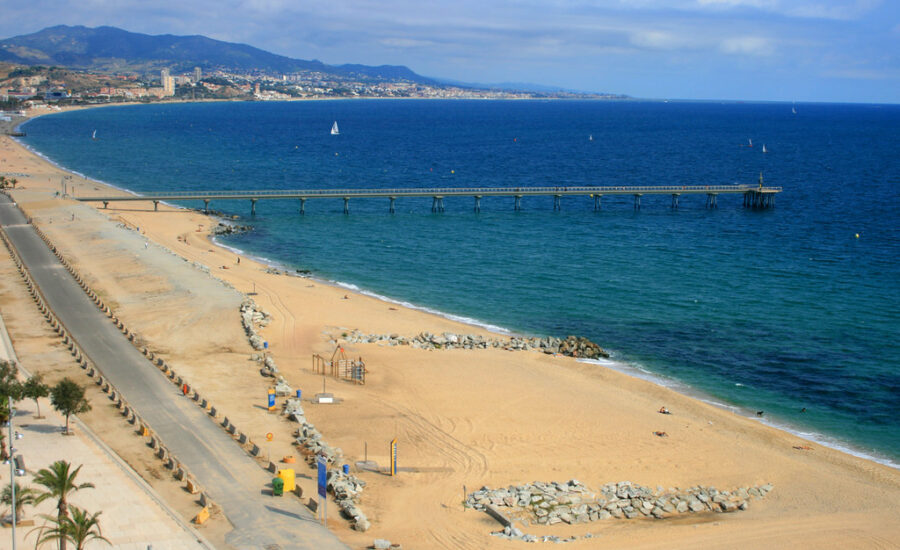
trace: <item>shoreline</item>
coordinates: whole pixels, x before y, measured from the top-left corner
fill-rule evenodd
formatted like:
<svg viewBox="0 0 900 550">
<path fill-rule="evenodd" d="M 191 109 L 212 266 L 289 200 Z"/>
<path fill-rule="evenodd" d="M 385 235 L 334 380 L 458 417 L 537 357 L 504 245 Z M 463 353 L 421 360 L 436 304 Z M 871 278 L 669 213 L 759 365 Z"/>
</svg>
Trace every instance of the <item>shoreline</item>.
<svg viewBox="0 0 900 550">
<path fill-rule="evenodd" d="M 526 532 L 567 536 L 593 532 L 595 538 L 573 542 L 573 548 L 658 548 L 717 547 L 756 548 L 769 542 L 779 546 L 844 548 L 900 539 L 900 528 L 893 520 L 900 502 L 900 477 L 896 469 L 817 444 L 640 377 L 598 364 L 524 351 L 454 349 L 433 351 L 373 344 L 342 344 L 352 356 L 363 355 L 370 371 L 363 387 L 330 380 L 328 387 L 347 404 L 303 407 L 329 444 L 341 447 L 350 465 L 365 457 L 385 466 L 390 437 L 400 439 L 402 472 L 396 478 L 364 471 L 357 472 L 368 484 L 361 505 L 374 526 L 368 534 L 353 531 L 342 521 L 329 522 L 329 527 L 354 549 L 370 545 L 373 536 L 419 547 L 504 549 L 508 543 L 488 533 L 498 528 L 481 513 L 460 510 L 460 489 L 578 478 L 596 489 L 604 483 L 630 479 L 645 486 L 682 487 L 709 485 L 728 489 L 749 484 L 774 483 L 773 493 L 744 512 L 663 520 L 619 520 L 578 525 L 528 526 Z M 0 139 L 4 156 L 31 175 L 15 193 L 39 225 L 125 322 L 216 403 L 224 403 L 223 412 L 256 439 L 274 431 L 272 457 L 295 452 L 289 432 L 294 426 L 259 409 L 268 382 L 246 363 L 251 352 L 235 310 L 208 298 L 222 292 L 222 284 L 246 296 L 252 282 L 257 304 L 274 315 L 262 333 L 283 374 L 307 396 L 321 387 L 322 377 L 309 372 L 309 355 L 331 353 L 341 331 L 412 334 L 422 331 L 491 334 L 484 329 L 403 307 L 355 291 L 346 301 L 346 289 L 325 281 L 265 273 L 265 265 L 247 256 L 237 265 L 234 251 L 214 242 L 208 231 L 218 221 L 193 210 L 164 207 L 158 211 L 102 209 L 52 196 L 61 169 L 28 152 L 19 141 Z M 661 404 L 674 411 L 669 417 L 656 413 Z M 119 224 L 141 228 L 141 234 L 114 227 Z M 653 430 L 664 430 L 668 437 L 656 437 Z M 76 187 L 101 183 L 74 181 Z"/>
<path fill-rule="evenodd" d="M 776 417 L 757 418 L 751 408 L 725 402 L 716 395 L 694 387 L 677 379 L 666 377 L 645 368 L 640 364 L 620 359 L 618 351 L 603 347 L 613 355 L 610 360 L 579 360 L 579 362 L 597 365 L 677 392 L 686 397 L 694 399 L 767 426 L 849 455 L 900 470 L 900 460 L 872 451 L 863 450 L 853 442 L 822 432 L 807 429 L 793 424 L 790 420 Z M 246 257 L 269 267 L 287 272 L 290 276 L 308 280 L 378 300 L 385 303 L 420 312 L 505 337 L 518 336 L 535 336 L 463 315 L 448 313 L 432 307 L 418 305 L 399 298 L 394 298 L 361 288 L 355 284 L 322 277 L 311 271 L 309 275 L 300 276 L 294 275 L 295 269 L 275 259 L 264 257 L 222 242 L 211 231 L 207 238 L 210 243 L 233 254 Z M 77 176 L 87 182 L 107 187 L 118 192 L 137 196 L 141 193 L 107 182 L 93 179 L 81 173 L 59 164 L 16 137 L 10 137 L 20 146 L 60 171 Z M 19 124 L 17 128 L 38 117 L 95 107 L 122 106 L 139 106 L 143 103 L 119 103 L 91 106 L 80 106 L 68 109 L 52 110 L 32 116 Z M 204 214 L 201 210 L 161 201 L 167 207 L 193 213 L 207 218 L 216 223 L 233 223 L 230 219 L 212 214 Z M 303 98 L 293 101 L 304 101 L 346 99 L 383 99 L 376 98 Z M 238 101 L 234 100 L 208 100 L 204 101 L 171 102 L 175 104 Z M 388 99 L 427 99 L 423 98 L 383 98 Z"/>
</svg>

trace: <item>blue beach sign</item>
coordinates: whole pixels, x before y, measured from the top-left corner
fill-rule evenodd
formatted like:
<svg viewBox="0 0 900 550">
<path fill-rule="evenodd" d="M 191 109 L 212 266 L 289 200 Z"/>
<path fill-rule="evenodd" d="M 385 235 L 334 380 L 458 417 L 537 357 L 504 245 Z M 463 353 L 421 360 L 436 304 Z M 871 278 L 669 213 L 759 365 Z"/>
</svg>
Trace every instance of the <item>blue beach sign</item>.
<svg viewBox="0 0 900 550">
<path fill-rule="evenodd" d="M 317 458 L 318 478 L 318 493 L 321 498 L 326 498 L 327 478 L 327 467 L 325 459 L 322 457 Z"/>
</svg>

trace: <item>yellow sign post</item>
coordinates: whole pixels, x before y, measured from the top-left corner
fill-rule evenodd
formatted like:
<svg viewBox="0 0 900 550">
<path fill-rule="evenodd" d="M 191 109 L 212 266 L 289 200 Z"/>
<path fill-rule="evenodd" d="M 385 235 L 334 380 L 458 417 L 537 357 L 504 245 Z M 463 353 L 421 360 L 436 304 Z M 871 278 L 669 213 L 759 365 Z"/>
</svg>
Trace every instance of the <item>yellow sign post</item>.
<svg viewBox="0 0 900 550">
<path fill-rule="evenodd" d="M 397 475 L 397 440 L 395 437 L 390 444 L 390 459 L 391 463 L 390 468 L 390 474 L 392 477 Z"/>
</svg>

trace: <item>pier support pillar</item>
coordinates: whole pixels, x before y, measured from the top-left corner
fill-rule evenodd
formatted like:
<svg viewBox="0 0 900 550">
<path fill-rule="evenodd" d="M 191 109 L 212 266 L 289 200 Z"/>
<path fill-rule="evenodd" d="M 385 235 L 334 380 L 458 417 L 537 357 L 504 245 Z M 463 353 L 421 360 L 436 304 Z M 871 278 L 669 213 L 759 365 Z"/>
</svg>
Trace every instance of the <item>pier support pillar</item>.
<svg viewBox="0 0 900 550">
<path fill-rule="evenodd" d="M 350 214 L 349 213 L 349 197 L 344 197 L 343 199 L 344 203 L 343 212 L 346 215 Z"/>
<path fill-rule="evenodd" d="M 521 201 L 522 195 L 515 195 L 514 200 L 514 210 L 517 211 L 521 211 Z"/>
<path fill-rule="evenodd" d="M 641 194 L 634 194 L 634 210 L 640 210 L 641 208 Z"/>
<path fill-rule="evenodd" d="M 300 198 L 300 208 L 299 212 L 301 215 L 305 215 L 305 203 L 307 199 L 305 198 Z"/>
<path fill-rule="evenodd" d="M 154 200 L 153 202 L 154 206 L 154 211 L 158 211 L 158 206 L 159 202 L 158 200 Z"/>
<path fill-rule="evenodd" d="M 443 213 L 444 211 L 444 205 L 443 198 L 444 197 L 441 196 L 437 197 L 438 205 L 438 212 Z"/>
<path fill-rule="evenodd" d="M 554 195 L 554 199 L 553 206 L 554 211 L 561 211 L 561 195 Z"/>
<path fill-rule="evenodd" d="M 717 194 L 715 193 L 708 193 L 707 196 L 706 207 L 709 208 L 713 209 L 717 208 Z"/>
<path fill-rule="evenodd" d="M 205 214 L 209 214 L 209 208 L 210 200 L 208 199 L 204 199 L 204 212 Z"/>
<path fill-rule="evenodd" d="M 389 211 L 390 215 L 395 213 L 395 203 L 396 197 L 390 196 L 392 197 L 389 197 L 390 202 Z"/>
<path fill-rule="evenodd" d="M 474 196 L 475 201 L 474 210 L 475 213 L 480 213 L 481 211 L 480 202 L 482 197 L 478 195 Z"/>
<path fill-rule="evenodd" d="M 601 210 L 601 201 L 602 195 L 598 194 L 596 195 L 592 195 L 594 202 L 593 209 L 595 212 Z"/>
<path fill-rule="evenodd" d="M 251 215 L 254 216 L 256 215 L 256 207 L 257 199 L 252 197 L 251 202 Z"/>
<path fill-rule="evenodd" d="M 678 209 L 679 198 L 680 194 L 676 193 L 672 194 L 672 203 L 671 208 L 674 209 Z"/>
<path fill-rule="evenodd" d="M 103 201 L 104 209 L 108 208 L 109 201 Z"/>
</svg>

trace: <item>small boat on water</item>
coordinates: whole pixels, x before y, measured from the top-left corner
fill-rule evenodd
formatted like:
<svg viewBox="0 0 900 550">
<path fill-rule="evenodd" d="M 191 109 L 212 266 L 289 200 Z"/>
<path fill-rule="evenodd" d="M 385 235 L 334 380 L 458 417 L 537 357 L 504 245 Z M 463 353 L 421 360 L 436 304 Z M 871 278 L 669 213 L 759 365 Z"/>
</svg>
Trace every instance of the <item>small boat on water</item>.
<svg viewBox="0 0 900 550">
<path fill-rule="evenodd" d="M 796 109 L 795 104 L 792 104 L 792 114 L 796 115 L 797 114 L 797 110 Z"/>
<path fill-rule="evenodd" d="M 748 139 L 748 147 L 753 147 L 752 139 Z"/>
<path fill-rule="evenodd" d="M 589 141 L 593 141 L 594 139 L 592 134 L 590 134 L 589 137 Z"/>
<path fill-rule="evenodd" d="M 332 136 L 333 135 L 339 135 L 339 131 L 338 124 L 335 120 L 334 122 L 330 132 Z"/>
<path fill-rule="evenodd" d="M 764 143 L 762 147 L 762 152 L 765 153 L 767 153 L 768 152 L 766 147 Z"/>
<path fill-rule="evenodd" d="M 96 140 L 97 138 L 97 130 L 95 129 L 92 134 L 92 139 Z"/>
</svg>

